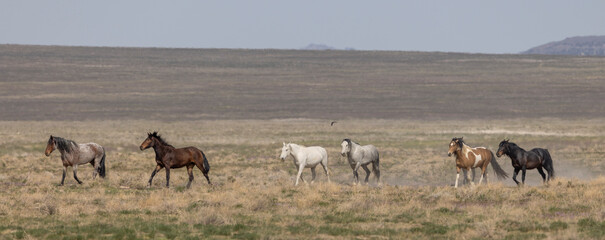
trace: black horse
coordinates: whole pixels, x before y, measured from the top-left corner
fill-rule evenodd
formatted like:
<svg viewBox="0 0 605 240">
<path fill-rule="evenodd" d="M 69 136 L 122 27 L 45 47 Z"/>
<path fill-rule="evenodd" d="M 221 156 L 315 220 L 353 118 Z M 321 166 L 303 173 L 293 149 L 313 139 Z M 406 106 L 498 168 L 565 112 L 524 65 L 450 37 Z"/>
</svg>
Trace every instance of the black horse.
<svg viewBox="0 0 605 240">
<path fill-rule="evenodd" d="M 519 185 L 519 183 L 516 178 L 519 171 L 522 170 L 522 185 L 525 181 L 526 169 L 532 169 L 536 168 L 542 177 L 544 183 L 554 178 L 554 171 L 552 159 L 547 149 L 539 148 L 535 148 L 529 151 L 527 151 L 521 148 L 516 144 L 507 140 L 503 140 L 499 145 L 496 155 L 499 157 L 506 155 L 510 157 L 514 171 L 512 179 Z M 543 168 L 548 172 L 548 180 L 546 177 Z"/>
</svg>

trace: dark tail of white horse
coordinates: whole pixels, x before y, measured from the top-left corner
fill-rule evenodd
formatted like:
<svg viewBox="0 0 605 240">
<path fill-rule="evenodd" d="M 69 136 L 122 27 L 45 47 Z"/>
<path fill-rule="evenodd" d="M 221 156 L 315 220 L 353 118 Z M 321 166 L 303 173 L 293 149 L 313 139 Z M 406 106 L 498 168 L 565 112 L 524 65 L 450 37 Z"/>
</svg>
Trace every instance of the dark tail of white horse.
<svg viewBox="0 0 605 240">
<path fill-rule="evenodd" d="M 103 155 L 100 161 L 99 166 L 97 169 L 97 171 L 100 177 L 105 178 L 106 174 L 105 161 L 106 155 L 104 147 L 103 149 Z"/>
<path fill-rule="evenodd" d="M 376 160 L 377 161 L 372 162 L 372 170 L 374 173 L 377 180 L 380 181 L 380 177 L 379 162 L 379 158 L 380 160 L 379 153 Z"/>
</svg>

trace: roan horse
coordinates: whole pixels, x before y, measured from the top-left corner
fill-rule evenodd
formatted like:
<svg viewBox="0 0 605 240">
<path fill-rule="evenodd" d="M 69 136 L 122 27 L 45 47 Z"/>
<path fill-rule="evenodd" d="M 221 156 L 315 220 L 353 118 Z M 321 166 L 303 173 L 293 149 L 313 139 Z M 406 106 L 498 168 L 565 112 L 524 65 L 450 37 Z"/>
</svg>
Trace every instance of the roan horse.
<svg viewBox="0 0 605 240">
<path fill-rule="evenodd" d="M 76 142 L 59 137 L 55 137 L 51 135 L 46 146 L 45 155 L 48 156 L 57 148 L 61 154 L 61 158 L 63 165 L 63 170 L 62 179 L 60 185 L 63 185 L 66 175 L 67 167 L 72 165 L 74 178 L 79 184 L 83 183 L 77 178 L 77 169 L 78 165 L 89 163 L 93 165 L 94 169 L 93 175 L 93 179 L 95 179 L 98 173 L 103 179 L 105 176 L 105 158 L 106 156 L 104 148 L 98 144 L 94 143 L 77 144 Z"/>
<path fill-rule="evenodd" d="M 479 167 L 481 168 L 481 176 L 479 182 L 480 185 L 485 176 L 486 183 L 488 182 L 487 175 L 487 166 L 491 163 L 494 171 L 499 179 L 503 179 L 508 177 L 507 173 L 502 169 L 491 151 L 482 147 L 472 148 L 464 143 L 463 138 L 453 138 L 449 145 L 448 156 L 455 155 L 457 172 L 455 186 L 457 188 L 461 169 L 466 169 L 466 180 L 474 185 L 470 177 L 470 170 Z"/>
<path fill-rule="evenodd" d="M 371 172 L 368 168 L 367 165 L 371 163 L 373 171 L 376 177 L 379 184 L 380 184 L 379 153 L 375 146 L 371 145 L 366 145 L 362 146 L 354 142 L 349 139 L 343 139 L 341 145 L 342 149 L 341 152 L 342 156 L 346 156 L 348 161 L 350 165 L 353 170 L 353 174 L 355 179 L 355 185 L 359 182 L 358 170 L 360 166 L 366 171 L 365 183 L 368 183 L 369 176 Z"/>
<path fill-rule="evenodd" d="M 169 187 L 170 173 L 170 169 L 176 168 L 187 167 L 187 171 L 189 176 L 189 180 L 186 187 L 189 188 L 194 178 L 193 171 L 194 166 L 197 166 L 202 172 L 210 185 L 211 185 L 208 175 L 210 168 L 208 161 L 205 155 L 202 151 L 195 147 L 176 148 L 164 141 L 156 131 L 152 133 L 148 133 L 148 137 L 144 140 L 140 146 L 141 151 L 151 147 L 155 150 L 156 158 L 155 158 L 157 165 L 152 173 L 148 183 L 150 188 L 152 183 L 153 178 L 162 168 L 166 168 L 166 187 Z"/>
<path fill-rule="evenodd" d="M 296 179 L 295 186 L 297 186 L 299 182 L 299 179 L 306 183 L 302 176 L 302 172 L 304 168 L 311 168 L 312 176 L 312 183 L 316 177 L 316 173 L 315 169 L 318 164 L 321 164 L 327 176 L 329 183 L 330 181 L 329 171 L 327 167 L 328 165 L 328 159 L 327 152 L 324 148 L 317 146 L 306 147 L 292 143 L 283 143 L 282 152 L 281 150 L 280 158 L 283 162 L 287 156 L 290 155 L 293 157 L 294 164 L 298 171 Z"/>
<path fill-rule="evenodd" d="M 516 178 L 519 171 L 522 170 L 522 185 L 525 181 L 526 169 L 532 169 L 536 168 L 542 177 L 544 183 L 554 178 L 554 171 L 552 159 L 547 149 L 537 148 L 527 151 L 521 148 L 516 144 L 506 139 L 500 142 L 498 152 L 495 154 L 499 157 L 506 155 L 510 157 L 514 170 L 513 179 L 518 186 L 519 184 Z M 548 172 L 548 180 L 546 177 L 542 167 Z"/>
</svg>

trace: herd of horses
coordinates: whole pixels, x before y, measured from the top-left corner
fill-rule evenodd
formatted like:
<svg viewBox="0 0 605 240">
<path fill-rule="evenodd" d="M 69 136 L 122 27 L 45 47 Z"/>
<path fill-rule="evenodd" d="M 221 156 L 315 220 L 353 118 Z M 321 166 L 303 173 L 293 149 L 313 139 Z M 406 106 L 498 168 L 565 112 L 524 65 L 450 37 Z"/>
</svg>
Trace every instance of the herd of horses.
<svg viewBox="0 0 605 240">
<path fill-rule="evenodd" d="M 207 181 L 211 185 L 208 174 L 210 169 L 210 165 L 203 151 L 195 147 L 176 148 L 166 142 L 157 132 L 147 133 L 147 137 L 140 145 L 140 151 L 150 148 L 154 148 L 156 165 L 152 172 L 147 185 L 151 187 L 153 178 L 164 167 L 166 174 L 166 187 L 169 187 L 170 175 L 170 169 L 186 167 L 189 176 L 189 180 L 186 187 L 189 189 L 194 178 L 192 170 L 196 167 L 200 169 Z M 72 166 L 74 178 L 79 184 L 83 183 L 77 177 L 77 166 L 89 163 L 94 167 L 93 180 L 98 176 L 105 178 L 105 162 L 106 154 L 105 150 L 100 144 L 92 143 L 78 144 L 74 141 L 50 135 L 44 155 L 49 156 L 56 149 L 60 152 L 63 165 L 63 172 L 60 185 L 63 185 L 68 167 Z M 496 157 L 508 156 L 511 160 L 514 171 L 512 178 L 518 186 L 525 183 L 526 169 L 537 169 L 545 184 L 554 177 L 553 161 L 547 149 L 535 148 L 529 151 L 524 150 L 516 144 L 506 139 L 500 142 L 496 153 Z M 453 138 L 449 145 L 448 156 L 455 156 L 457 174 L 454 186 L 457 188 L 461 170 L 465 173 L 465 181 L 474 185 L 470 175 L 475 168 L 481 168 L 480 185 L 485 177 L 486 184 L 488 175 L 487 168 L 490 163 L 498 179 L 504 179 L 509 176 L 499 165 L 493 152 L 483 147 L 469 147 L 462 138 Z M 282 162 L 290 155 L 297 170 L 295 186 L 299 184 L 299 179 L 306 183 L 302 175 L 304 168 L 311 168 L 312 182 L 316 179 L 315 167 L 320 164 L 330 182 L 330 175 L 327 152 L 323 147 L 315 146 L 307 147 L 297 144 L 284 142 L 280 156 Z M 353 171 L 354 185 L 359 183 L 358 171 L 360 167 L 366 172 L 365 183 L 369 183 L 369 176 L 373 172 L 380 185 L 380 156 L 376 147 L 372 145 L 361 145 L 349 139 L 343 139 L 341 143 L 341 154 L 346 158 Z M 522 179 L 521 183 L 516 179 L 518 172 L 522 170 Z M 372 171 L 367 167 L 372 164 Z M 548 172 L 548 179 L 544 171 Z"/>
</svg>

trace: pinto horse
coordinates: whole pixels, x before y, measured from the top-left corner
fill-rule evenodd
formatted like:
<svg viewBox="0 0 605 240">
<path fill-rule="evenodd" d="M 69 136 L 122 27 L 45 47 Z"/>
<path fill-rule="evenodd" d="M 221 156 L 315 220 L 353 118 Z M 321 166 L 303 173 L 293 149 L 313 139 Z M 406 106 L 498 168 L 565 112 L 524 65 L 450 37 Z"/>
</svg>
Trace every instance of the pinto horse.
<svg viewBox="0 0 605 240">
<path fill-rule="evenodd" d="M 154 149 L 156 156 L 155 160 L 157 164 L 148 182 L 150 188 L 151 187 L 152 181 L 157 172 L 164 168 L 166 169 L 166 187 L 169 188 L 170 173 L 170 169 L 176 168 L 187 167 L 187 171 L 189 176 L 189 180 L 186 187 L 189 188 L 194 178 L 193 171 L 194 166 L 197 166 L 202 172 L 210 185 L 211 185 L 208 175 L 210 168 L 208 161 L 205 155 L 202 151 L 195 147 L 176 148 L 164 141 L 156 131 L 152 133 L 148 133 L 148 137 L 144 140 L 140 146 L 141 151 L 151 147 Z"/>
<path fill-rule="evenodd" d="M 485 176 L 486 185 L 488 181 L 487 176 L 487 166 L 492 162 L 492 167 L 498 179 L 503 179 L 508 177 L 507 173 L 502 169 L 491 151 L 482 147 L 472 148 L 464 143 L 463 138 L 453 138 L 449 145 L 448 156 L 455 155 L 456 159 L 457 176 L 456 177 L 455 187 L 458 187 L 459 176 L 461 169 L 466 169 L 466 180 L 470 182 L 472 186 L 474 184 L 471 180 L 470 175 L 471 169 L 479 167 L 481 168 L 481 176 L 478 184 L 480 184 Z"/>
<path fill-rule="evenodd" d="M 45 155 L 48 156 L 57 148 L 61 154 L 61 158 L 63 165 L 63 170 L 62 179 L 60 185 L 64 185 L 64 181 L 66 176 L 67 167 L 72 166 L 74 179 L 80 184 L 82 183 L 77 176 L 77 166 L 88 163 L 92 164 L 95 170 L 93 173 L 93 179 L 95 179 L 98 173 L 103 179 L 106 175 L 105 170 L 105 158 L 106 156 L 104 148 L 98 144 L 92 143 L 78 144 L 74 141 L 51 135 L 47 143 L 47 146 L 45 151 Z"/>
<path fill-rule="evenodd" d="M 554 178 L 554 173 L 553 162 L 548 150 L 547 149 L 537 148 L 527 151 L 521 148 L 516 144 L 506 139 L 500 142 L 498 152 L 495 154 L 499 157 L 506 155 L 510 157 L 514 171 L 512 179 L 519 185 L 519 183 L 516 178 L 519 171 L 522 170 L 522 185 L 525 182 L 526 170 L 536 168 L 542 177 L 543 179 L 543 183 L 547 183 L 550 179 Z M 548 173 L 548 180 L 547 178 L 542 168 L 546 169 Z"/>
</svg>

